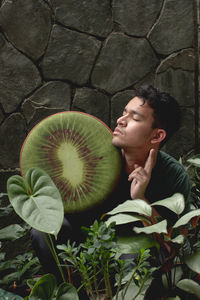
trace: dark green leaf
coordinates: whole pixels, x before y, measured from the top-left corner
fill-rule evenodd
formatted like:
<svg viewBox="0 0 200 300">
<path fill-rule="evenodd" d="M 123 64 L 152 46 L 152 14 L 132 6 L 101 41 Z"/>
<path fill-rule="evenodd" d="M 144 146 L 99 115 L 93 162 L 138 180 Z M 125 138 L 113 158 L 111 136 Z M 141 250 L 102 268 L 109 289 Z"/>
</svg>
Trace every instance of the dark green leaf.
<svg viewBox="0 0 200 300">
<path fill-rule="evenodd" d="M 190 279 L 184 279 L 182 280 L 177 283 L 177 287 L 187 292 L 195 295 L 200 299 L 200 285 L 196 282 Z"/>
<path fill-rule="evenodd" d="M 17 224 L 13 224 L 8 226 L 0 230 L 0 239 L 3 240 L 11 240 L 13 241 L 25 235 L 26 231 L 26 230 L 19 225 Z"/>
<path fill-rule="evenodd" d="M 56 300 L 79 300 L 78 294 L 76 289 L 72 284 L 66 283 L 64 283 L 60 285 L 58 291 L 57 290 Z"/>
<path fill-rule="evenodd" d="M 47 275 L 42 276 L 39 281 L 35 284 L 31 292 L 30 296 L 36 297 L 38 299 L 45 300 L 49 300 L 53 299 L 53 298 L 57 284 L 55 276 L 51 274 L 45 274 Z M 32 300 L 32 298 L 30 299 Z"/>
</svg>

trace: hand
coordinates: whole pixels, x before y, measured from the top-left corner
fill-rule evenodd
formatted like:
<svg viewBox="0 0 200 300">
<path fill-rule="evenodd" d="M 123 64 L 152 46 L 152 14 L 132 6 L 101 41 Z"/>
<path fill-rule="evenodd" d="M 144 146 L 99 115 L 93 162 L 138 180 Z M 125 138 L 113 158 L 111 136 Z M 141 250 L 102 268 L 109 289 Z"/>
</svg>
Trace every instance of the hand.
<svg viewBox="0 0 200 300">
<path fill-rule="evenodd" d="M 132 181 L 130 190 L 131 198 L 134 199 L 142 199 L 146 200 L 145 197 L 145 192 L 151 178 L 151 174 L 153 166 L 154 166 L 157 154 L 157 152 L 155 149 L 151 149 L 149 153 L 149 155 L 146 161 L 144 168 L 136 164 L 134 166 L 134 171 L 129 175 L 128 180 L 131 181 Z"/>
</svg>

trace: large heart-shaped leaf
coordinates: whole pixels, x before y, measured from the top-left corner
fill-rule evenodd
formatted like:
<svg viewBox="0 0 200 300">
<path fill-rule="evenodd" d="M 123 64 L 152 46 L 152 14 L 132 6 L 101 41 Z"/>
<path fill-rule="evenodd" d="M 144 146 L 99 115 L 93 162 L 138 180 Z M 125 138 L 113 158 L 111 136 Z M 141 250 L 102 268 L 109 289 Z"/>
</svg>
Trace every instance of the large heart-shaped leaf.
<svg viewBox="0 0 200 300">
<path fill-rule="evenodd" d="M 104 222 L 108 225 L 111 224 L 113 222 L 115 222 L 117 226 L 118 225 L 125 224 L 135 222 L 144 220 L 146 221 L 148 220 L 144 217 L 133 215 L 128 214 L 124 213 L 125 214 L 120 213 L 115 215 L 114 215 L 108 218 L 109 219 Z"/>
<path fill-rule="evenodd" d="M 159 205 L 159 206 L 163 206 L 169 209 L 178 215 L 180 215 L 183 211 L 185 207 L 184 195 L 183 197 L 183 195 L 179 193 L 176 193 L 172 196 L 159 201 L 155 202 L 150 205 L 154 206 Z"/>
<path fill-rule="evenodd" d="M 196 282 L 190 279 L 184 279 L 182 280 L 177 283 L 177 287 L 189 293 L 196 295 L 199 300 L 200 298 L 200 285 Z"/>
<path fill-rule="evenodd" d="M 157 233 L 167 233 L 167 221 L 165 220 L 162 221 L 156 224 L 150 226 L 142 227 L 134 227 L 133 230 L 137 233 L 144 233 L 148 234 Z"/>
<path fill-rule="evenodd" d="M 135 199 L 137 200 L 127 200 L 123 203 L 119 205 L 111 211 L 106 214 L 111 215 L 113 215 L 119 213 L 128 212 L 133 213 L 137 213 L 145 215 L 150 217 L 152 213 L 152 209 L 150 205 L 145 202 L 146 201 L 139 199 Z"/>
<path fill-rule="evenodd" d="M 63 206 L 62 199 L 58 190 L 53 182 L 47 173 L 42 170 L 38 168 L 30 168 L 26 174 L 25 178 L 18 175 L 14 175 L 8 179 L 7 186 L 8 196 L 11 203 L 17 214 L 26 222 L 32 227 L 40 231 L 52 234 L 56 236 L 61 228 L 64 216 L 64 211 Z"/>
<path fill-rule="evenodd" d="M 183 216 L 174 224 L 173 228 L 178 228 L 176 227 L 182 226 L 188 223 L 193 217 L 200 216 L 200 209 L 195 209 L 197 210 L 193 210 Z"/>
</svg>

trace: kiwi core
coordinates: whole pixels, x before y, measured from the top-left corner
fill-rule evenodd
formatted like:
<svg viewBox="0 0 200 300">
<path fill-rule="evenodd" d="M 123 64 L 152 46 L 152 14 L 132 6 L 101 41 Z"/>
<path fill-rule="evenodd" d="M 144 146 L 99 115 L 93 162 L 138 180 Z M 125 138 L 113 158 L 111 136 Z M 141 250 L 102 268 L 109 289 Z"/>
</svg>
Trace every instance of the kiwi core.
<svg viewBox="0 0 200 300">
<path fill-rule="evenodd" d="M 62 169 L 63 171 L 62 176 L 67 179 L 74 188 L 83 182 L 84 169 L 84 165 L 82 161 L 79 156 L 79 154 L 76 148 L 73 144 L 69 142 L 70 143 L 62 143 L 59 148 L 57 153 L 58 157 L 59 160 L 62 165 Z"/>
</svg>

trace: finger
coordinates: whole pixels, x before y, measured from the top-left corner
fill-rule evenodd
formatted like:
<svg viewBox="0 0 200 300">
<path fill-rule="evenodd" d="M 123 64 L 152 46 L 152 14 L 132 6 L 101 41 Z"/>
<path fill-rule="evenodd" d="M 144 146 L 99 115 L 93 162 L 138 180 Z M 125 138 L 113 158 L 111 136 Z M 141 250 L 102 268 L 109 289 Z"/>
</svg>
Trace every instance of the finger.
<svg viewBox="0 0 200 300">
<path fill-rule="evenodd" d="M 148 174 L 151 173 L 153 167 L 156 159 L 157 153 L 158 152 L 154 149 L 151 149 L 149 153 L 149 155 L 146 161 L 144 168 Z"/>
<path fill-rule="evenodd" d="M 137 177 L 138 176 L 140 176 L 142 178 L 147 176 L 148 175 L 146 171 L 141 167 L 139 167 L 130 174 L 129 175 L 128 180 L 130 181 Z"/>
</svg>

